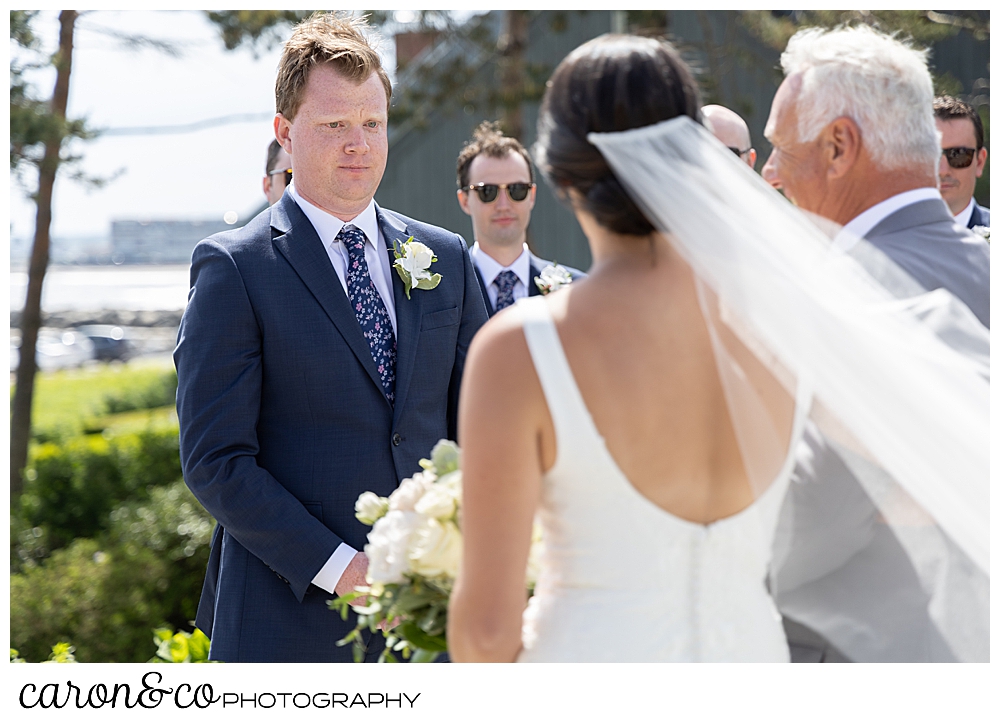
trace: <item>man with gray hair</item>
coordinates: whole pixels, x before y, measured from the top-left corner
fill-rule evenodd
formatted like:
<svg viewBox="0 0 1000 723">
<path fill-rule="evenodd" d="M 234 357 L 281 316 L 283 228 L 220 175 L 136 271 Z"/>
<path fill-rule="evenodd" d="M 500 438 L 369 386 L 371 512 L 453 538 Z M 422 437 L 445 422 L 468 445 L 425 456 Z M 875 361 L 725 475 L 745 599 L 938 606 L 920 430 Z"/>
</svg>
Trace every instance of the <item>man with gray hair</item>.
<svg viewBox="0 0 1000 723">
<path fill-rule="evenodd" d="M 944 287 L 965 304 L 985 327 L 989 327 L 989 249 L 985 241 L 956 223 L 936 186 L 941 149 L 933 111 L 933 87 L 926 63 L 926 53 L 865 26 L 832 30 L 809 28 L 795 34 L 780 59 L 786 76 L 775 96 L 764 133 L 774 147 L 761 175 L 799 207 L 843 226 L 831 244 L 835 250 L 856 254 L 866 252 L 857 240 L 864 239 L 904 270 L 919 286 L 929 291 Z M 865 580 L 872 609 L 864 614 L 877 617 L 878 629 L 885 631 L 867 662 L 955 660 L 946 644 L 934 636 L 926 611 L 898 605 L 899 592 L 905 589 L 911 599 L 920 599 L 921 589 L 916 572 L 891 580 L 878 576 L 878 559 L 906 559 L 900 543 L 880 520 L 867 490 L 827 439 L 809 424 L 798 450 L 789 494 L 796 497 L 793 507 L 851 523 L 854 554 L 830 562 L 828 573 L 802 582 L 773 579 L 773 589 L 786 615 L 785 625 L 793 662 L 844 662 L 852 659 L 850 630 L 864 629 L 871 616 L 852 626 L 843 617 L 816 615 L 814 610 L 838 595 L 845 579 Z M 781 523 L 820 527 L 826 520 L 783 519 Z M 791 556 L 809 556 L 809 551 L 791 550 Z M 784 569 L 795 569 L 796 560 L 788 560 Z"/>
<path fill-rule="evenodd" d="M 735 154 L 752 168 L 756 167 L 757 152 L 752 146 L 749 129 L 743 118 L 730 109 L 720 105 L 711 104 L 702 107 L 702 115 L 712 133 Z"/>
<path fill-rule="evenodd" d="M 926 62 L 926 53 L 865 26 L 829 31 L 812 27 L 798 32 L 790 41 L 780 60 L 786 77 L 776 93 L 765 131 L 774 148 L 762 171 L 763 177 L 800 207 L 844 226 L 834 241 L 834 247 L 848 252 L 860 237 L 866 239 L 929 291 L 944 287 L 966 304 L 984 326 L 989 327 L 989 250 L 986 242 L 956 224 L 937 187 L 938 161 L 942 151 L 933 113 L 933 86 Z"/>
</svg>

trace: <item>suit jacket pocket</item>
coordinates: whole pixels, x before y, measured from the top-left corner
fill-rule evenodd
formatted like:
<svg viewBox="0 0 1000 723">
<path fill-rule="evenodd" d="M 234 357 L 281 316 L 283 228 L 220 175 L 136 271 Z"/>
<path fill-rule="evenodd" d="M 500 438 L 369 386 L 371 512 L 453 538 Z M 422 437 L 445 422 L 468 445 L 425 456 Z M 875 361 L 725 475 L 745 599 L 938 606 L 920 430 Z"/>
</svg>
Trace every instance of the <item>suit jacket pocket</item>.
<svg viewBox="0 0 1000 723">
<path fill-rule="evenodd" d="M 460 322 L 460 312 L 458 306 L 447 309 L 423 315 L 421 325 L 421 331 L 425 331 L 441 327 L 456 325 Z"/>
</svg>

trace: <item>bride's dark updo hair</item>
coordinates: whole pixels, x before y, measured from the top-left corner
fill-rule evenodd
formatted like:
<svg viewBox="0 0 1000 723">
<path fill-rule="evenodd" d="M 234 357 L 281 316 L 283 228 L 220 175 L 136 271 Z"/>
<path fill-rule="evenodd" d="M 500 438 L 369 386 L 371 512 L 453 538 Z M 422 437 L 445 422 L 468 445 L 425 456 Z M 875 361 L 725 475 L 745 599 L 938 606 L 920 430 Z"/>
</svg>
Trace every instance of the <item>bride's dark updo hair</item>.
<svg viewBox="0 0 1000 723">
<path fill-rule="evenodd" d="M 580 46 L 560 63 L 549 82 L 542 102 L 538 124 L 538 139 L 533 149 L 536 162 L 542 173 L 560 196 L 566 200 L 569 190 L 576 190 L 583 199 L 583 206 L 601 226 L 619 234 L 645 236 L 655 230 L 628 195 L 597 148 L 586 139 L 589 132 L 617 132 L 650 125 L 682 115 L 700 120 L 700 102 L 697 87 L 690 71 L 672 46 L 664 41 L 629 35 L 604 35 Z"/>
</svg>

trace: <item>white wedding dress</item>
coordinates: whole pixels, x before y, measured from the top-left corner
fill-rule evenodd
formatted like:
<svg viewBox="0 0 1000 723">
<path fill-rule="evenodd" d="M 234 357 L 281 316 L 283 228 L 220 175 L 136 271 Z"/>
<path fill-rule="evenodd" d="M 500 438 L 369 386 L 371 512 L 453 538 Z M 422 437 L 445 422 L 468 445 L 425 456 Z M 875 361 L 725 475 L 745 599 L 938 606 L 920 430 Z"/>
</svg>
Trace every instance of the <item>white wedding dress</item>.
<svg viewBox="0 0 1000 723">
<path fill-rule="evenodd" d="M 532 297 L 519 301 L 514 310 L 522 315 L 524 332 L 554 425 L 558 450 L 555 464 L 544 477 L 539 516 L 543 530 L 544 549 L 537 585 L 523 618 L 521 662 L 789 662 L 789 652 L 780 617 L 765 586 L 775 530 L 794 461 L 791 451 L 778 477 L 753 504 L 736 514 L 707 525 L 688 522 L 662 509 L 638 492 L 620 470 L 595 426 L 574 379 L 544 298 Z M 793 428 L 793 450 L 800 438 L 808 406 L 800 393 Z"/>
</svg>

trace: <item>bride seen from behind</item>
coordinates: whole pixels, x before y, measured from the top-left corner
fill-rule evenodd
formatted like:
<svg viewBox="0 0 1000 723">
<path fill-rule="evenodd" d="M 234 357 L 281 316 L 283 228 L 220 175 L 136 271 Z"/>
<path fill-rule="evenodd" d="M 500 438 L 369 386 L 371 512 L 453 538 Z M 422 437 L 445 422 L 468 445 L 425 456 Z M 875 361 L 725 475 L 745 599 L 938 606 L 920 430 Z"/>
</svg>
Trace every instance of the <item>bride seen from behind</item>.
<svg viewBox="0 0 1000 723">
<path fill-rule="evenodd" d="M 782 493 L 768 491 L 787 483 L 788 454 L 796 419 L 796 400 L 761 366 L 752 380 L 776 443 L 752 471 L 744 464 L 704 313 L 717 314 L 716 303 L 678 252 L 638 209 L 586 134 L 626 131 L 685 115 L 697 121 L 701 104 L 691 73 L 668 43 L 647 38 L 610 35 L 580 46 L 556 69 L 542 104 L 536 157 L 547 180 L 569 202 L 590 244 L 594 264 L 588 278 L 499 314 L 478 333 L 470 349 L 460 404 L 459 439 L 463 449 L 463 560 L 449 609 L 448 647 L 454 661 L 789 660 L 779 616 L 765 589 L 767 558 Z M 525 615 L 525 571 L 535 514 L 540 513 L 547 548 L 536 592 Z M 720 340 L 735 355 L 743 348 L 734 337 Z"/>
</svg>

